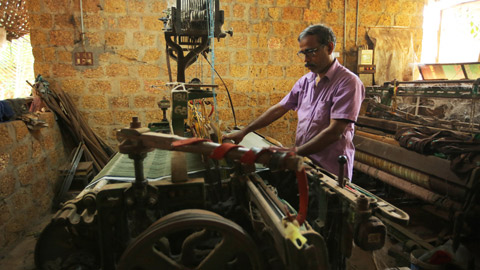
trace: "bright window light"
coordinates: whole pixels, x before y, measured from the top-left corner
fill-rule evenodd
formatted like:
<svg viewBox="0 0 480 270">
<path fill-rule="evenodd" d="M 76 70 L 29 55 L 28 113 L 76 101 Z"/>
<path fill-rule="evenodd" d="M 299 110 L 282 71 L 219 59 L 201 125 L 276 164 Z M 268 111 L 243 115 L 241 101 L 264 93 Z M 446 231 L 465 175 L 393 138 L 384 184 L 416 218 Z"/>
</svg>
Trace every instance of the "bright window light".
<svg viewBox="0 0 480 270">
<path fill-rule="evenodd" d="M 477 15 L 480 14 L 480 1 L 452 0 L 442 0 L 440 1 L 431 1 L 424 9 L 423 39 L 422 44 L 422 54 L 421 61 L 424 63 L 447 63 L 470 62 L 478 62 L 480 55 L 480 17 Z"/>
<path fill-rule="evenodd" d="M 0 47 L 0 100 L 23 97 L 30 96 L 31 92 L 31 88 L 26 81 L 33 83 L 35 78 L 33 69 L 34 59 L 29 35 L 26 35 L 20 38 L 10 41 L 5 41 Z"/>
</svg>

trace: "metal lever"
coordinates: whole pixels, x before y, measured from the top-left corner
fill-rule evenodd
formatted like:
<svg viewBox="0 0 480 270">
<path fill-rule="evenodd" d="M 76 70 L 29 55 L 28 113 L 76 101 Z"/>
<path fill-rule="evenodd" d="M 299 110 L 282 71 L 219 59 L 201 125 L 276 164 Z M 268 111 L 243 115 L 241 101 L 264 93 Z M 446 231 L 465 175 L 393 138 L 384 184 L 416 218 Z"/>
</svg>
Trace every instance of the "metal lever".
<svg viewBox="0 0 480 270">
<path fill-rule="evenodd" d="M 347 157 L 344 155 L 340 155 L 337 160 L 339 164 L 338 182 L 338 185 L 343 188 L 345 186 L 344 171 L 344 165 L 345 165 L 347 161 Z"/>
</svg>

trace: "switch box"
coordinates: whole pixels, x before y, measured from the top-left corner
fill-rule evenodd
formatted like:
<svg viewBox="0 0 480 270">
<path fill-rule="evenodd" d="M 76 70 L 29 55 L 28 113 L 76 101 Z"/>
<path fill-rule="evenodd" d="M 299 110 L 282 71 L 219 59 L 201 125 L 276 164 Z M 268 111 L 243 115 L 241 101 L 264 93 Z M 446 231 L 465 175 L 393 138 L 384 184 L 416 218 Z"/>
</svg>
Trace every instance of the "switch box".
<svg viewBox="0 0 480 270">
<path fill-rule="evenodd" d="M 89 66 L 93 65 L 93 53 L 91 52 L 75 52 L 74 55 L 75 61 L 75 65 L 80 66 Z"/>
<path fill-rule="evenodd" d="M 357 73 L 360 74 L 374 74 L 376 70 L 376 66 L 373 63 L 373 50 L 366 49 L 362 48 L 358 48 L 358 58 Z"/>
</svg>

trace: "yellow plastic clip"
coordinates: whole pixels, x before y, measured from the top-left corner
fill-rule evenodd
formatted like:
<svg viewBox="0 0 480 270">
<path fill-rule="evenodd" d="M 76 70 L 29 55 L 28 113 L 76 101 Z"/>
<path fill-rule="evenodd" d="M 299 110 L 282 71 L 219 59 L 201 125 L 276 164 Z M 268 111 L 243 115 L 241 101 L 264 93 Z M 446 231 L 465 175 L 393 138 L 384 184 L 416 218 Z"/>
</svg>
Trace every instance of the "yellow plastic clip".
<svg viewBox="0 0 480 270">
<path fill-rule="evenodd" d="M 293 219 L 293 223 L 287 220 L 285 218 L 282 222 L 285 229 L 285 234 L 286 238 L 290 240 L 297 248 L 297 249 L 301 249 L 307 241 L 307 240 L 300 232 L 300 227 L 297 221 Z"/>
</svg>

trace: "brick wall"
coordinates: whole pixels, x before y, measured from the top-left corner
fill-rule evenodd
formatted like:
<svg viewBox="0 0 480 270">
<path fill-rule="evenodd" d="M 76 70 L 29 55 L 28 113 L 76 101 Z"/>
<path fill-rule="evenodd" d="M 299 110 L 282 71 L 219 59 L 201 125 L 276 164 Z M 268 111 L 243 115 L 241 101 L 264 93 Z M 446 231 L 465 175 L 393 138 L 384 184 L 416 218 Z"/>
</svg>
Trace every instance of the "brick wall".
<svg viewBox="0 0 480 270">
<path fill-rule="evenodd" d="M 23 121 L 16 121 L 0 123 L 0 239 L 0 250 L 10 245 L 22 237 L 26 229 L 35 224 L 39 218 L 50 212 L 55 187 L 58 187 L 58 167 L 64 164 L 67 158 L 65 155 L 60 132 L 52 113 L 44 113 L 40 117 L 50 125 L 37 131 L 29 131 Z"/>
<path fill-rule="evenodd" d="M 82 45 L 79 1 L 67 0 L 31 0 L 29 4 L 31 23 L 31 37 L 35 62 L 35 73 L 43 75 L 56 88 L 60 88 L 72 95 L 79 109 L 85 116 L 92 128 L 111 145 L 116 145 L 114 130 L 127 125 L 132 116 L 138 116 L 143 123 L 158 121 L 161 117 L 161 112 L 155 105 L 169 92 L 164 85 L 168 80 L 165 56 L 165 43 L 162 30 L 163 24 L 158 20 L 169 5 L 167 1 L 147 0 L 93 0 L 83 1 L 86 42 Z M 356 0 L 347 0 L 347 26 L 345 35 L 343 26 L 344 0 L 221 0 L 220 4 L 225 13 L 226 22 L 223 29 L 233 28 L 235 36 L 226 38 L 215 44 L 216 66 L 231 92 L 239 125 L 244 125 L 259 115 L 270 106 L 276 103 L 287 93 L 298 78 L 308 71 L 294 55 L 298 50 L 296 38 L 300 31 L 312 23 L 326 23 L 334 29 L 338 39 L 336 51 L 340 52 L 339 61 L 352 69 L 356 64 L 355 32 L 356 10 Z M 424 0 L 359 0 L 358 46 L 367 44 L 365 33 L 368 27 L 383 26 L 404 26 L 413 28 L 416 54 L 420 55 L 422 16 Z M 261 132 L 289 145 L 293 143 L 296 121 L 294 113 L 289 113 L 279 121 Z M 218 89 L 218 103 L 222 129 L 233 124 L 225 90 L 223 86 Z M 187 81 L 195 77 L 201 77 L 206 83 L 210 82 L 209 67 L 205 63 L 192 65 L 187 71 Z M 94 67 L 73 66 L 73 52 L 84 51 L 94 52 Z M 346 43 L 346 59 L 342 59 L 344 38 Z"/>
</svg>

